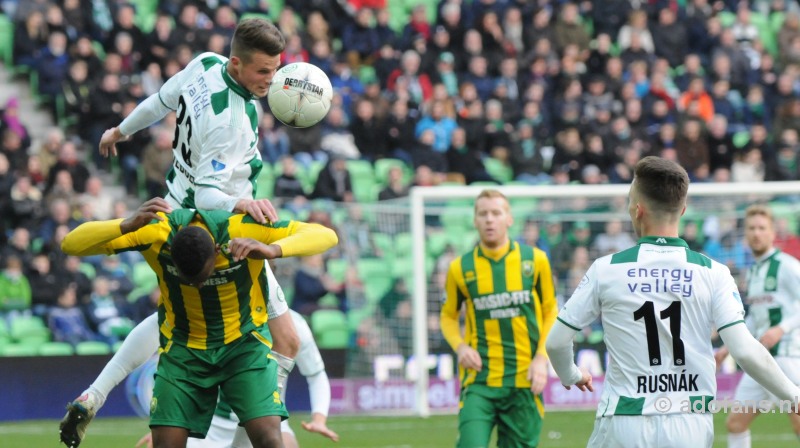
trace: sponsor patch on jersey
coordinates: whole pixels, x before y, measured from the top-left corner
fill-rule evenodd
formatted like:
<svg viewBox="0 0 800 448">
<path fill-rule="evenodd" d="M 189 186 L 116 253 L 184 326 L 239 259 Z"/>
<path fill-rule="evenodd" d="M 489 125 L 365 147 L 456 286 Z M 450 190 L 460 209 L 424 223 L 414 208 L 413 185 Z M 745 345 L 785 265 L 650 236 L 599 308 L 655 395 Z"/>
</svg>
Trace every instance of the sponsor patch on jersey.
<svg viewBox="0 0 800 448">
<path fill-rule="evenodd" d="M 223 163 L 217 160 L 212 159 L 211 163 L 212 167 L 215 172 L 225 169 L 226 165 Z"/>
<path fill-rule="evenodd" d="M 465 282 L 472 282 L 476 280 L 474 271 L 468 271 L 464 274 Z"/>
<path fill-rule="evenodd" d="M 739 292 L 735 291 L 733 293 L 733 297 L 741 304 L 742 304 L 742 300 L 740 295 Z"/>
<path fill-rule="evenodd" d="M 533 263 L 530 261 L 524 261 L 522 264 L 522 270 L 523 276 L 527 277 L 531 277 L 533 274 Z"/>
<path fill-rule="evenodd" d="M 277 297 L 280 303 L 281 302 L 285 302 L 285 298 L 283 290 L 279 287 L 278 289 L 277 287 Z"/>
</svg>

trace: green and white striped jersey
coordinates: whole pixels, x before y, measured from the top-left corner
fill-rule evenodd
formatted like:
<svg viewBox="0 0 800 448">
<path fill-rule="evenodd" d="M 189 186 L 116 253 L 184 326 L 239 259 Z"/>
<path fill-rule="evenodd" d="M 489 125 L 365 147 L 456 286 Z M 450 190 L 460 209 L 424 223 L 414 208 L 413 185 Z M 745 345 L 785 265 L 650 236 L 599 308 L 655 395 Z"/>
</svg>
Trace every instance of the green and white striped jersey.
<svg viewBox="0 0 800 448">
<path fill-rule="evenodd" d="M 747 291 L 744 302 L 749 305 L 745 319 L 748 327 L 755 337 L 759 338 L 770 327 L 783 323 L 785 333 L 780 342 L 769 351 L 775 356 L 785 356 L 796 357 L 800 356 L 800 329 L 797 322 L 791 323 L 800 319 L 800 261 L 793 257 L 775 248 L 757 260 L 747 273 Z"/>
<path fill-rule="evenodd" d="M 232 197 L 243 198 L 252 198 L 255 192 L 255 181 L 262 167 L 262 162 L 258 146 L 258 115 L 256 98 L 230 77 L 227 71 L 228 58 L 214 53 L 206 52 L 193 59 L 185 69 L 173 76 L 163 85 L 158 94 L 161 101 L 167 108 L 176 111 L 177 123 L 173 145 L 174 160 L 172 168 L 166 177 L 169 195 L 184 208 L 195 208 L 194 197 L 195 189 L 199 186 L 215 188 Z"/>
<path fill-rule="evenodd" d="M 689 249 L 685 242 L 679 238 L 644 237 L 634 247 L 596 260 L 560 313 L 558 319 L 567 326 L 579 331 L 601 316 L 606 346 L 610 355 L 597 416 L 622 415 L 655 415 L 690 412 L 689 406 L 697 406 L 696 410 L 705 409 L 716 392 L 715 364 L 711 342 L 712 328 L 722 329 L 743 322 L 744 311 L 736 284 L 727 267 Z"/>
</svg>

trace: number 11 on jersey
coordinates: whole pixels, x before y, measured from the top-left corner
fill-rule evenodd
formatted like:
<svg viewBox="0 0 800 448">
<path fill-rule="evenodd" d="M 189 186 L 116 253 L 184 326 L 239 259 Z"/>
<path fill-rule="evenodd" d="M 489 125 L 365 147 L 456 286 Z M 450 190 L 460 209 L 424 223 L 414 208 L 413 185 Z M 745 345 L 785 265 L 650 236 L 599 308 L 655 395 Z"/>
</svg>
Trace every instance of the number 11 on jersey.
<svg viewBox="0 0 800 448">
<path fill-rule="evenodd" d="M 633 312 L 635 322 L 643 318 L 645 326 L 648 350 L 649 361 L 651 366 L 662 365 L 658 328 L 656 318 L 654 302 L 650 301 L 646 301 L 640 308 Z M 674 365 L 679 366 L 685 365 L 685 349 L 683 341 L 680 339 L 681 323 L 681 301 L 673 301 L 670 305 L 660 312 L 660 319 L 669 319 L 670 323 L 670 331 L 672 338 L 672 346 L 674 358 Z"/>
</svg>

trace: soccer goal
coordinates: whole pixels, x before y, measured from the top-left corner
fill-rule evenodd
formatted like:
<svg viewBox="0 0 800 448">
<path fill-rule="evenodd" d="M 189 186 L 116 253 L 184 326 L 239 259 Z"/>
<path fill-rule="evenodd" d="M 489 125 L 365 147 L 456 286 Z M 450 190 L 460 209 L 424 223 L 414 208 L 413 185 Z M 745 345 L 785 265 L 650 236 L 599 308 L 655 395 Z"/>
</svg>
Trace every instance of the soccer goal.
<svg viewBox="0 0 800 448">
<path fill-rule="evenodd" d="M 447 378 L 447 367 L 456 362 L 448 347 L 442 347 L 441 335 L 437 326 L 447 265 L 450 260 L 468 251 L 478 240 L 472 223 L 474 198 L 485 188 L 497 188 L 509 197 L 515 222 L 511 229 L 511 238 L 533 245 L 540 244 L 547 247 L 557 284 L 557 295 L 561 306 L 595 258 L 629 247 L 635 240 L 629 221 L 627 205 L 628 185 L 596 185 L 534 186 L 514 185 L 497 187 L 477 186 L 448 186 L 432 188 L 412 188 L 410 198 L 410 227 L 412 316 L 413 363 L 409 361 L 407 377 L 415 383 L 414 413 L 426 417 L 442 403 L 438 391 L 431 388 L 431 374 Z M 742 220 L 746 206 L 758 202 L 768 203 L 775 214 L 779 248 L 783 242 L 797 250 L 800 246 L 798 222 L 800 218 L 800 182 L 763 183 L 694 184 L 690 187 L 689 200 L 680 233 L 692 247 L 728 265 L 737 278 L 742 278 L 749 259 L 742 237 Z M 597 331 L 584 336 L 598 342 Z M 602 344 L 602 330 L 598 329 L 599 340 Z"/>
</svg>

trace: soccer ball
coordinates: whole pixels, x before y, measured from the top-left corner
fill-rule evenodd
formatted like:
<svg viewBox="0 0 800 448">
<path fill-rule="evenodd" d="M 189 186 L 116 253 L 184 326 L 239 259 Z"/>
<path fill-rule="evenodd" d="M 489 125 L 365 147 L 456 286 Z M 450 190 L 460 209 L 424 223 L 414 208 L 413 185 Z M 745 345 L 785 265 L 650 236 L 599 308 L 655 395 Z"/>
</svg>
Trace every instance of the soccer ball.
<svg viewBox="0 0 800 448">
<path fill-rule="evenodd" d="M 299 62 L 289 64 L 278 70 L 272 81 L 268 96 L 268 104 L 274 116 L 283 123 L 289 126 L 300 128 L 310 127 L 323 119 L 330 109 L 333 92 L 331 82 L 325 73 L 318 67 L 309 63 Z"/>
</svg>

